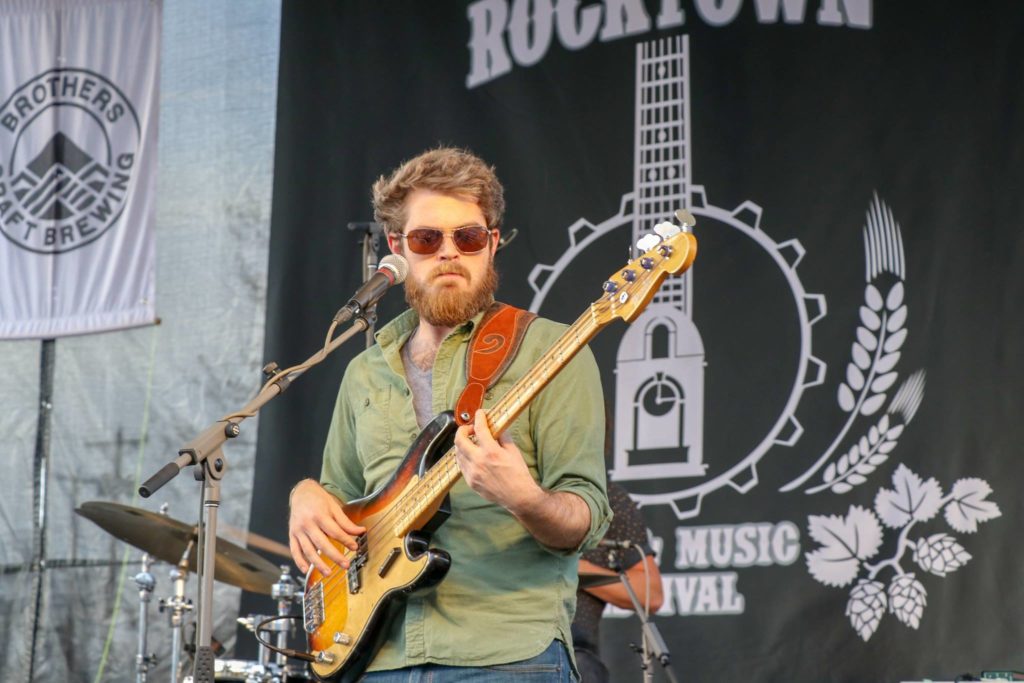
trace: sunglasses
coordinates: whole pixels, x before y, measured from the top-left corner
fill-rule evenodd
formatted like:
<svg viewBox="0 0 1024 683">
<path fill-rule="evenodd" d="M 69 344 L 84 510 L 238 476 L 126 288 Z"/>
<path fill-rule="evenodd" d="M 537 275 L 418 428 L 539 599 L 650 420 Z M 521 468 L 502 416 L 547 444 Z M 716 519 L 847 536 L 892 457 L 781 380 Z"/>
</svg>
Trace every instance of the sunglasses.
<svg viewBox="0 0 1024 683">
<path fill-rule="evenodd" d="M 449 233 L 433 228 L 416 228 L 399 236 L 406 240 L 410 249 L 414 253 L 422 255 L 428 255 L 436 253 L 440 248 L 446 234 L 450 235 L 457 250 L 464 254 L 472 254 L 478 252 L 488 246 L 492 232 L 483 226 L 473 225 L 458 228 Z"/>
</svg>

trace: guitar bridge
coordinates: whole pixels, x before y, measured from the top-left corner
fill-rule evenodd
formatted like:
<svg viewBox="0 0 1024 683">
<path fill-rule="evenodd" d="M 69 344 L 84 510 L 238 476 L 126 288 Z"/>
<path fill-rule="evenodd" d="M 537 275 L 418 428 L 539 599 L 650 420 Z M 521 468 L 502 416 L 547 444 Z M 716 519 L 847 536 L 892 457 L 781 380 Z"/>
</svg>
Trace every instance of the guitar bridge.
<svg viewBox="0 0 1024 683">
<path fill-rule="evenodd" d="M 317 582 L 315 586 L 306 592 L 303 597 L 303 605 L 304 627 L 307 633 L 314 633 L 324 621 L 324 614 L 323 587 L 322 582 Z"/>
</svg>

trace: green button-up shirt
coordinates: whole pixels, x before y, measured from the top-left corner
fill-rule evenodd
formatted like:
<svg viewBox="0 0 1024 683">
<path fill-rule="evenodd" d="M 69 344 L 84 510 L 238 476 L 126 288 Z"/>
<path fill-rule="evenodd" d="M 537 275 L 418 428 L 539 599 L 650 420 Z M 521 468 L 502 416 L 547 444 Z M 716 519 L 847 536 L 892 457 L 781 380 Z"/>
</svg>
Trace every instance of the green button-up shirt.
<svg viewBox="0 0 1024 683">
<path fill-rule="evenodd" d="M 575 608 L 578 550 L 559 552 L 540 545 L 507 510 L 480 497 L 461 480 L 451 490 L 452 515 L 434 535 L 432 545 L 450 551 L 453 560 L 448 575 L 434 591 L 410 598 L 403 615 L 395 620 L 388 639 L 369 668 L 381 670 L 431 663 L 461 666 L 482 666 L 511 662 L 537 656 L 556 638 L 571 648 L 570 623 Z M 374 493 L 392 477 L 419 431 L 399 351 L 419 322 L 411 309 L 380 329 L 376 336 L 378 344 L 358 355 L 349 365 L 341 384 L 325 448 L 321 483 L 345 502 Z M 611 516 L 607 499 L 604 460 L 604 402 L 597 365 L 589 348 L 584 348 L 550 383 L 508 429 L 535 479 L 547 490 L 571 492 L 581 497 L 590 508 L 591 527 L 581 547 L 590 547 L 603 536 Z M 433 409 L 436 414 L 453 406 L 465 383 L 465 359 L 472 330 L 483 314 L 455 329 L 440 345 L 433 367 Z M 565 330 L 565 326 L 543 319 L 533 321 L 511 366 L 484 400 L 485 409 L 501 398 Z"/>
</svg>

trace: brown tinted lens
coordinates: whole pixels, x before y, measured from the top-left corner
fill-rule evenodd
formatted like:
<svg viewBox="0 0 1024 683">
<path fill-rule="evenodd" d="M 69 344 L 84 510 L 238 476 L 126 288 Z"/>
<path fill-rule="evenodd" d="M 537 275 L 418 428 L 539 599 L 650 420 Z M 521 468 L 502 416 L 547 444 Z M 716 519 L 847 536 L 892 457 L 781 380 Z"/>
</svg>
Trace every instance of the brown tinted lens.
<svg viewBox="0 0 1024 683">
<path fill-rule="evenodd" d="M 410 249 L 414 253 L 423 255 L 435 253 L 440 247 L 443 238 L 443 234 L 440 230 L 425 228 L 418 228 L 409 231 L 405 236 Z"/>
<path fill-rule="evenodd" d="M 479 226 L 470 226 L 457 229 L 453 233 L 453 240 L 457 249 L 465 253 L 471 253 L 479 251 L 485 247 L 488 243 L 490 233 L 486 228 Z"/>
</svg>

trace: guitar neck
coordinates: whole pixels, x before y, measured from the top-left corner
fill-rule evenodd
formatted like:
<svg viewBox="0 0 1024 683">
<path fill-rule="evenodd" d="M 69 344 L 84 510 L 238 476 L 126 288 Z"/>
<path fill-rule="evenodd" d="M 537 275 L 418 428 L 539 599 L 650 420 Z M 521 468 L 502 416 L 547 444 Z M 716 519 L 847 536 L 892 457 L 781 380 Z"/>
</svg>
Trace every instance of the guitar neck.
<svg viewBox="0 0 1024 683">
<path fill-rule="evenodd" d="M 571 325 L 534 365 L 487 413 L 487 423 L 492 434 L 496 437 L 505 431 L 539 393 L 554 377 L 609 321 L 601 322 L 595 312 L 596 304 L 592 304 L 584 314 Z M 461 472 L 456 462 L 455 449 L 451 448 L 424 474 L 423 479 L 407 491 L 403 500 L 398 501 L 401 511 L 400 518 L 395 527 L 395 536 L 403 536 L 412 531 L 417 521 L 438 504 L 461 477 Z"/>
</svg>

